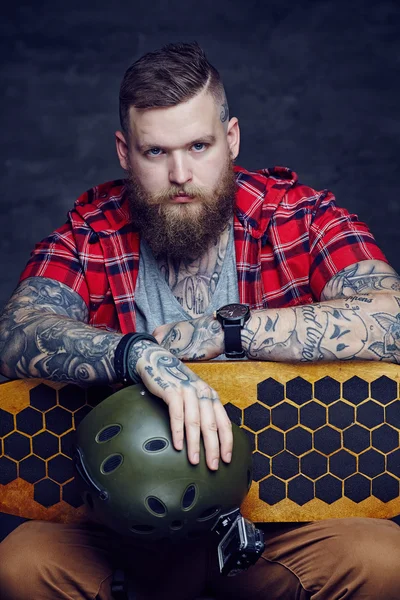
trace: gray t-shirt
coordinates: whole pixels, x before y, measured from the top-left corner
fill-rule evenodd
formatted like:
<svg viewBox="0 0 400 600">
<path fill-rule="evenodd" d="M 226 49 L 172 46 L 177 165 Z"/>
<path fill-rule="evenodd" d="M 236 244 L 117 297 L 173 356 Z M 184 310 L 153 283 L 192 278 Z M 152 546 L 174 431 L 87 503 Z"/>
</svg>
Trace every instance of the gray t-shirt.
<svg viewBox="0 0 400 600">
<path fill-rule="evenodd" d="M 190 315 L 185 311 L 175 297 L 161 273 L 156 260 L 146 242 L 141 239 L 140 250 L 139 272 L 135 292 L 135 301 L 137 324 L 137 332 L 143 332 L 152 333 L 156 327 L 169 323 L 193 319 Z M 228 303 L 239 302 L 238 284 L 237 280 L 236 263 L 233 229 L 233 223 L 231 222 L 226 252 L 219 280 L 204 315 L 211 315 L 220 307 Z"/>
</svg>

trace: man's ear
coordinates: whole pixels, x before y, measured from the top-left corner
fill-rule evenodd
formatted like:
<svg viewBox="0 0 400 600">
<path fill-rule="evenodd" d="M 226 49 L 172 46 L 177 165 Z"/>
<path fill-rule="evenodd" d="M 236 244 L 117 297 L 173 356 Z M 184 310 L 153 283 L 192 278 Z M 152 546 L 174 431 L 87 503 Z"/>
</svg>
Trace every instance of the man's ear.
<svg viewBox="0 0 400 600">
<path fill-rule="evenodd" d="M 232 161 L 236 159 L 239 153 L 240 145 L 240 131 L 238 119 L 236 117 L 232 117 L 228 123 L 227 134 L 227 139 L 228 145 L 232 159 Z"/>
<path fill-rule="evenodd" d="M 125 171 L 129 170 L 129 150 L 125 135 L 119 130 L 115 132 L 116 147 L 117 153 L 121 167 Z"/>
</svg>

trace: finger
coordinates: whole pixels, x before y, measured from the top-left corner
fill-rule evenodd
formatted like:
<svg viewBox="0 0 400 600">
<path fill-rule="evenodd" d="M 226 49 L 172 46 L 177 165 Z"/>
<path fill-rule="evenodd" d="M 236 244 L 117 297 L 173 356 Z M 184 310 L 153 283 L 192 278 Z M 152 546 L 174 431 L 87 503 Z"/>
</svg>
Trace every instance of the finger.
<svg viewBox="0 0 400 600">
<path fill-rule="evenodd" d="M 220 442 L 218 434 L 218 426 L 213 405 L 213 397 L 215 393 L 209 386 L 205 387 L 203 385 L 198 392 L 200 413 L 201 431 L 203 438 L 206 455 L 206 463 L 211 470 L 215 470 L 218 469 L 220 454 Z"/>
<path fill-rule="evenodd" d="M 183 391 L 184 416 L 185 432 L 187 445 L 188 457 L 189 461 L 193 464 L 199 464 L 200 448 L 200 435 L 201 431 L 200 422 L 200 418 L 199 399 L 198 399 L 195 386 L 191 385 L 184 388 Z"/>
<path fill-rule="evenodd" d="M 161 397 L 165 401 L 169 408 L 170 424 L 173 443 L 175 450 L 182 450 L 183 446 L 184 436 L 185 431 L 184 430 L 185 419 L 184 408 L 184 403 L 182 393 L 175 388 L 167 388 Z"/>
<path fill-rule="evenodd" d="M 220 401 L 218 394 L 215 391 L 213 399 L 213 404 L 216 421 L 217 423 L 218 433 L 221 449 L 221 456 L 225 463 L 229 463 L 231 460 L 233 449 L 233 440 L 232 423 L 224 407 Z"/>
</svg>

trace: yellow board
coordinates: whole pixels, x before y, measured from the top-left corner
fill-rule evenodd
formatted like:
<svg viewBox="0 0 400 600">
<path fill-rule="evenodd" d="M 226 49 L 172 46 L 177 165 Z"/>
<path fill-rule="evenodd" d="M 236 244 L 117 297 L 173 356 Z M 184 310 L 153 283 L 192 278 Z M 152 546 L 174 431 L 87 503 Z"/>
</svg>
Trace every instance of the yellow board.
<svg viewBox="0 0 400 600">
<path fill-rule="evenodd" d="M 352 516 L 390 518 L 400 514 L 399 484 L 400 480 L 400 406 L 399 391 L 400 367 L 391 364 L 364 362 L 297 364 L 240 361 L 214 362 L 188 363 L 190 367 L 219 393 L 231 419 L 246 431 L 253 446 L 253 485 L 242 507 L 243 514 L 254 521 L 304 521 Z M 74 431 L 82 418 L 100 401 L 112 392 L 111 388 L 92 388 L 86 392 L 75 386 L 35 380 L 22 380 L 0 384 L 0 511 L 29 518 L 68 522 L 85 520 L 86 514 L 76 490 L 71 458 Z"/>
</svg>

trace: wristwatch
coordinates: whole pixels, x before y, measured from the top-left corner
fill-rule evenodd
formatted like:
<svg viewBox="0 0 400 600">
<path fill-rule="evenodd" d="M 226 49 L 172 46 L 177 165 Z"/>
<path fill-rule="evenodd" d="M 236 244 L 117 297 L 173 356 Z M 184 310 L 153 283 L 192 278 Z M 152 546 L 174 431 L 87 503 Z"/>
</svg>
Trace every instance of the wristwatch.
<svg viewBox="0 0 400 600">
<path fill-rule="evenodd" d="M 250 319 L 250 310 L 247 304 L 232 303 L 224 306 L 218 309 L 215 314 L 216 319 L 220 322 L 224 331 L 225 343 L 225 356 L 228 358 L 243 358 L 245 355 L 245 351 L 243 350 L 241 336 L 241 331 L 245 323 Z"/>
</svg>

